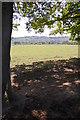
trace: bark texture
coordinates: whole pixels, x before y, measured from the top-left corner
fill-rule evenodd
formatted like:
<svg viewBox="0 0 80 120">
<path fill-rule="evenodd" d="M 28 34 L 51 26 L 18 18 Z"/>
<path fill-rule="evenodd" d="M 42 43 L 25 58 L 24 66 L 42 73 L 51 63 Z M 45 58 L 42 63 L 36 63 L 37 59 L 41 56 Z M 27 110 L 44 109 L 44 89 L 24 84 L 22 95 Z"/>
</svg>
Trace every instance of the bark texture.
<svg viewBox="0 0 80 120">
<path fill-rule="evenodd" d="M 9 101 L 11 97 L 11 85 L 10 70 L 10 54 L 11 40 L 12 25 L 13 10 L 13 3 L 11 2 L 3 2 L 2 5 L 2 97 L 4 100 L 4 95 L 6 90 L 8 95 Z"/>
</svg>

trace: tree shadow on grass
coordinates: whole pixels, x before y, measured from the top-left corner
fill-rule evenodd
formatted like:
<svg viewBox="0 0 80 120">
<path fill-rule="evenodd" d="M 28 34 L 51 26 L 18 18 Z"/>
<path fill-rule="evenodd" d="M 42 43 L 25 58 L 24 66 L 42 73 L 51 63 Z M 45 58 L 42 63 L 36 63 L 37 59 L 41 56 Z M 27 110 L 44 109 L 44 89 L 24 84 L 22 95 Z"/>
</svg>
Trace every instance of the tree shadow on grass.
<svg viewBox="0 0 80 120">
<path fill-rule="evenodd" d="M 71 84 L 77 85 L 80 82 L 75 80 L 80 78 L 79 73 L 79 58 L 77 59 L 78 58 L 74 58 L 72 59 L 66 60 L 50 61 L 52 60 L 44 62 L 43 61 L 39 62 L 35 62 L 31 65 L 21 64 L 23 65 L 17 65 L 13 68 L 11 70 L 12 79 L 12 83 L 14 83 L 13 87 L 14 85 L 16 88 L 15 84 L 17 83 L 17 87 L 23 86 L 25 85 L 36 84 L 36 83 L 40 84 L 44 82 L 43 86 L 44 84 L 53 85 L 59 87 L 60 87 L 61 84 L 62 87 L 67 86 L 71 86 Z M 55 84 L 52 84 L 53 83 Z"/>
<path fill-rule="evenodd" d="M 16 88 L 21 88 L 20 91 L 21 93 L 22 85 L 24 89 L 24 85 L 26 89 L 23 93 L 24 95 L 26 90 L 27 93 L 26 95 L 26 99 L 25 103 L 22 108 L 21 111 L 17 109 L 18 113 L 21 113 L 22 117 L 28 119 L 34 119 L 44 120 L 54 118 L 80 118 L 80 78 L 79 69 L 80 59 L 78 58 L 73 58 L 68 60 L 49 61 L 43 62 L 44 61 L 39 62 L 35 62 L 31 65 L 27 65 L 23 64 L 24 65 L 18 65 L 11 69 L 12 78 L 13 86 L 13 90 Z M 17 83 L 17 87 L 16 85 Z"/>
</svg>

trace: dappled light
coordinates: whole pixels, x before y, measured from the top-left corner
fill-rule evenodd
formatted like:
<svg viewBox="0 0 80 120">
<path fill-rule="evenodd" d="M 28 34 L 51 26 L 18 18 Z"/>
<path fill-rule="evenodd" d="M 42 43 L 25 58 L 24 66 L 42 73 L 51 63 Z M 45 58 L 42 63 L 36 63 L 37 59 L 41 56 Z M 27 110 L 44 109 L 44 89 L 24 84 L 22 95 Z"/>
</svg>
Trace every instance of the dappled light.
<svg viewBox="0 0 80 120">
<path fill-rule="evenodd" d="M 31 2 L 24 1 L 26 2 L 2 2 L 1 6 L 2 10 L 2 120 L 16 119 L 37 120 L 48 120 L 60 118 L 66 119 L 71 118 L 80 118 L 80 61 L 79 53 L 80 37 L 80 0 L 78 2 L 74 1 L 73 2 L 69 2 L 65 0 L 60 2 L 55 0 L 50 0 L 43 2 L 39 1 Z M 20 30 L 21 35 L 15 34 L 15 37 L 12 32 L 14 30 Z M 24 33 L 26 29 L 32 35 Z M 33 35 L 35 30 L 36 36 Z M 44 36 L 44 30 L 46 33 Z"/>
<path fill-rule="evenodd" d="M 33 116 L 39 120 L 46 120 L 47 119 L 47 115 L 46 111 L 38 110 L 33 110 L 32 113 Z"/>
<path fill-rule="evenodd" d="M 20 104 L 23 104 L 21 109 L 20 111 L 18 107 L 17 110 L 18 113 L 16 113 L 19 118 L 20 116 L 23 118 L 30 119 L 45 120 L 52 118 L 65 118 L 65 117 L 69 118 L 80 117 L 80 87 L 79 72 L 79 68 L 78 63 L 80 59 L 78 58 L 70 58 L 72 59 L 62 60 L 56 60 L 58 61 L 53 60 L 37 62 L 32 63 L 34 64 L 28 65 L 24 64 L 20 65 L 16 65 L 15 67 L 11 68 L 11 76 L 13 91 L 18 97 L 19 95 L 21 99 L 25 99 L 24 102 L 25 100 L 24 104 L 22 103 Z M 14 113 L 7 113 L 10 115 L 14 115 L 15 111 L 12 112 Z"/>
<path fill-rule="evenodd" d="M 70 82 L 67 82 L 63 83 L 63 86 L 71 86 L 71 83 Z"/>
<path fill-rule="evenodd" d="M 74 83 L 78 85 L 79 83 L 80 85 L 80 80 L 75 80 Z"/>
</svg>

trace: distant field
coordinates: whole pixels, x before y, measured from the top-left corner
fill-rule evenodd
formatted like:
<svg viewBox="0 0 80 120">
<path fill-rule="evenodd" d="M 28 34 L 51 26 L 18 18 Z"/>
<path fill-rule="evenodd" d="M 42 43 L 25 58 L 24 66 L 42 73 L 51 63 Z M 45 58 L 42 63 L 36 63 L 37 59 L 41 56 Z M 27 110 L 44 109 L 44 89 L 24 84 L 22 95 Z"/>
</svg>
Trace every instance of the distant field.
<svg viewBox="0 0 80 120">
<path fill-rule="evenodd" d="M 25 63 L 26 64 L 31 64 L 33 62 L 46 60 L 50 59 L 48 60 L 52 59 L 50 60 L 54 59 L 58 59 L 61 58 L 61 59 L 65 58 L 69 58 L 78 57 L 78 46 L 76 45 L 12 45 L 11 50 L 11 64 L 12 66 L 21 64 Z"/>
</svg>

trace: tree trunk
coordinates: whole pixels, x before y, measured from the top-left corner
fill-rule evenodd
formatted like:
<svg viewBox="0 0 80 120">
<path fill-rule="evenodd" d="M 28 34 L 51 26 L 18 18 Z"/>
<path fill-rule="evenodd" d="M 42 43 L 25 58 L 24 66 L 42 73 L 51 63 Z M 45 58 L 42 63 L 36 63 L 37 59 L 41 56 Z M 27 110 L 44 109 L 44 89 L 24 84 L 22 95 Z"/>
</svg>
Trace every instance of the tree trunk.
<svg viewBox="0 0 80 120">
<path fill-rule="evenodd" d="M 11 85 L 10 70 L 10 53 L 11 39 L 12 25 L 13 10 L 13 3 L 11 2 L 3 2 L 2 5 L 2 97 L 3 101 L 4 99 L 5 90 L 7 92 L 9 100 L 10 100 L 12 94 L 10 93 L 12 93 L 11 90 Z"/>
</svg>

